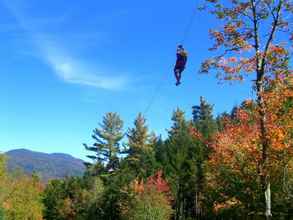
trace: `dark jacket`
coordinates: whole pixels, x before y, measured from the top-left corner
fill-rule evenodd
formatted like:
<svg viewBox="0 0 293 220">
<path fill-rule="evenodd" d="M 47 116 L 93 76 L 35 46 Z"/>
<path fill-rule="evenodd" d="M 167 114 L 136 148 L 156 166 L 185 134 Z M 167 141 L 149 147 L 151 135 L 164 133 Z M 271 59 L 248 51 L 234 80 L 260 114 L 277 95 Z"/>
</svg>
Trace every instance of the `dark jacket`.
<svg viewBox="0 0 293 220">
<path fill-rule="evenodd" d="M 187 60 L 187 52 L 183 50 L 177 50 L 176 57 L 177 55 L 177 58 L 175 68 L 179 68 L 181 69 L 183 68 L 184 70 Z"/>
</svg>

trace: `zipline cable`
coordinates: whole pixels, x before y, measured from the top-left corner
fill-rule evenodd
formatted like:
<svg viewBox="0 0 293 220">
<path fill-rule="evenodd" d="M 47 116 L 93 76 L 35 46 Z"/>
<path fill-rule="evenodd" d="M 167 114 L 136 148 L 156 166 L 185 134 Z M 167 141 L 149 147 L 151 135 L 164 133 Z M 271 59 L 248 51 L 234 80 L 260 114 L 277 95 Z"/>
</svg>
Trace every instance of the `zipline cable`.
<svg viewBox="0 0 293 220">
<path fill-rule="evenodd" d="M 195 19 L 196 11 L 197 10 L 194 10 L 191 16 L 189 21 L 186 26 L 183 33 L 183 37 L 181 41 L 181 44 L 184 44 L 187 39 L 188 36 L 193 25 Z"/>
<path fill-rule="evenodd" d="M 154 92 L 150 100 L 143 113 L 143 114 L 145 117 L 147 113 L 148 113 L 154 102 L 156 97 L 157 97 L 157 95 L 160 91 L 163 85 L 163 80 L 165 79 L 165 75 L 162 75 L 162 77 L 159 81 L 157 85 L 154 90 Z"/>
</svg>

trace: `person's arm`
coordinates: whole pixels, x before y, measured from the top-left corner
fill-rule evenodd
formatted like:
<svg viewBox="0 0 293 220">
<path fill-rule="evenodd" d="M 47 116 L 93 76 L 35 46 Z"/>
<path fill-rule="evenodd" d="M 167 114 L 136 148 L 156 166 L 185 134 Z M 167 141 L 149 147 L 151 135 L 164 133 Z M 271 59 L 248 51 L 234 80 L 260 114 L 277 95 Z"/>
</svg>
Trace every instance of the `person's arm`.
<svg viewBox="0 0 293 220">
<path fill-rule="evenodd" d="M 188 55 L 187 54 L 184 50 L 181 55 L 182 55 L 182 59 L 184 62 L 184 64 L 186 64 Z"/>
</svg>

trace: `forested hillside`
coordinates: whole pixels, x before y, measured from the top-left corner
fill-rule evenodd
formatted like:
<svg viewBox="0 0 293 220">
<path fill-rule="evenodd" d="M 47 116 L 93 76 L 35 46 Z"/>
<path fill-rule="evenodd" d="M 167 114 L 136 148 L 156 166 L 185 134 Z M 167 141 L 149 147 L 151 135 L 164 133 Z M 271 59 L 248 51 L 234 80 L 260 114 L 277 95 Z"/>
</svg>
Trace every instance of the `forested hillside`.
<svg viewBox="0 0 293 220">
<path fill-rule="evenodd" d="M 70 155 L 57 153 L 51 154 L 36 152 L 24 149 L 19 149 L 17 150 L 12 150 L 5 153 L 8 159 L 7 166 L 8 170 L 11 171 L 18 169 L 22 170 L 25 174 L 31 175 L 34 173 L 40 176 L 41 179 L 45 182 L 51 179 L 55 179 L 64 178 L 68 176 L 82 176 L 85 170 L 84 162 L 82 160 L 74 158 Z"/>
</svg>

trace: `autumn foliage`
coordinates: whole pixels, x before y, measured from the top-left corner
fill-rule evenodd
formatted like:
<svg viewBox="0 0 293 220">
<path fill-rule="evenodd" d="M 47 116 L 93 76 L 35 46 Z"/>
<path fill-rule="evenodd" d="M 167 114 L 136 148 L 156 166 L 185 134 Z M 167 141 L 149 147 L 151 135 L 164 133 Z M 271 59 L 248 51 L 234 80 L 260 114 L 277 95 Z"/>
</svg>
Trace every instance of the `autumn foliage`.
<svg viewBox="0 0 293 220">
<path fill-rule="evenodd" d="M 139 194 L 146 192 L 146 191 L 155 190 L 156 192 L 164 194 L 169 201 L 171 201 L 172 200 L 170 187 L 166 180 L 163 177 L 163 172 L 162 170 L 158 170 L 153 176 L 148 177 L 148 178 L 145 184 L 143 180 L 134 180 L 133 185 L 133 191 Z"/>
<path fill-rule="evenodd" d="M 214 207 L 217 211 L 226 208 L 228 204 L 241 207 L 241 205 L 250 203 L 251 206 L 258 206 L 259 200 L 260 183 L 262 155 L 261 140 L 258 106 L 250 100 L 243 102 L 242 106 L 237 109 L 233 117 L 229 117 L 223 118 L 224 124 L 224 129 L 216 134 L 212 146 L 212 153 L 209 160 L 210 170 L 210 179 L 209 186 L 218 190 L 219 202 L 215 202 Z M 276 79 L 271 82 L 266 91 L 262 94 L 265 101 L 268 131 L 267 138 L 271 147 L 268 160 L 268 171 L 271 174 L 272 184 L 281 185 L 284 178 L 284 169 L 287 169 L 292 160 L 293 154 L 292 148 L 293 144 L 292 134 L 293 130 L 293 91 L 284 81 Z M 225 190 L 225 187 L 229 187 L 229 191 Z"/>
</svg>

